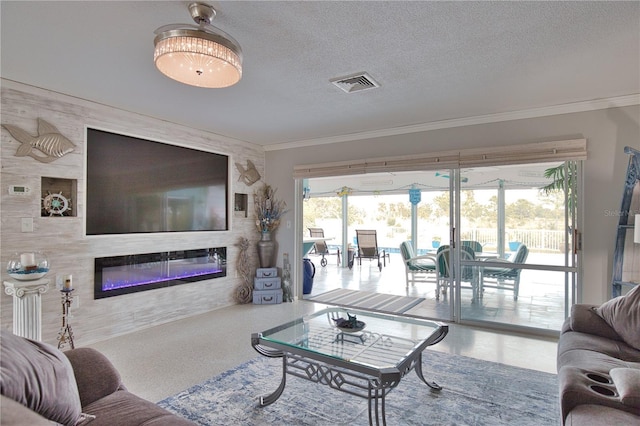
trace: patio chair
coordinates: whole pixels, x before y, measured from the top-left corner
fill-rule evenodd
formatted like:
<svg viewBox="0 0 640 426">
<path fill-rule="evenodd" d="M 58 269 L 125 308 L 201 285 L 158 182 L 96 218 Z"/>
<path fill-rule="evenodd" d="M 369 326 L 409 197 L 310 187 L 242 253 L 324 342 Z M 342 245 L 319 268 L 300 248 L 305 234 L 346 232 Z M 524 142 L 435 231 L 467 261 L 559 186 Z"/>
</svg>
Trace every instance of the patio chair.
<svg viewBox="0 0 640 426">
<path fill-rule="evenodd" d="M 513 264 L 525 264 L 529 251 L 526 245 L 521 244 L 515 253 L 511 255 L 509 259 L 490 259 L 490 261 L 495 261 L 505 263 L 505 267 L 485 267 L 481 269 L 480 276 L 480 297 L 483 297 L 484 287 L 508 290 L 513 290 L 513 300 L 517 301 L 519 292 L 520 276 L 522 269 L 518 267 L 512 267 Z M 487 284 L 485 279 L 495 280 L 495 284 Z"/>
<path fill-rule="evenodd" d="M 440 293 L 445 294 L 449 285 L 449 280 L 451 276 L 450 251 L 450 246 L 444 245 L 439 247 L 436 255 L 437 259 L 437 276 L 438 276 L 436 301 Z M 479 286 L 479 277 L 478 268 L 470 265 L 463 265 L 461 268 L 460 278 L 461 282 L 469 282 L 472 290 L 472 297 L 471 302 L 474 303 L 478 300 Z M 462 245 L 460 251 L 461 259 L 471 261 L 475 260 L 475 252 L 471 247 Z"/>
<path fill-rule="evenodd" d="M 361 265 L 361 261 L 363 258 L 371 260 L 376 258 L 378 267 L 381 272 L 383 266 L 386 266 L 387 259 L 390 261 L 389 253 L 384 250 L 380 251 L 377 242 L 377 232 L 374 230 L 356 230 L 356 238 L 358 249 L 358 254 L 357 254 L 359 265 Z M 380 260 L 382 257 L 382 263 Z"/>
<path fill-rule="evenodd" d="M 340 264 L 340 249 L 338 248 L 336 253 L 331 253 L 328 248 L 326 241 L 318 241 L 314 243 L 313 253 L 317 254 L 322 256 L 320 263 L 322 267 L 326 267 L 327 263 L 325 256 L 336 254 L 337 256 L 337 261 L 338 267 Z M 324 233 L 323 228 L 308 228 L 310 233 L 310 237 L 315 238 L 324 238 Z"/>
<path fill-rule="evenodd" d="M 430 282 L 429 277 L 433 281 L 437 283 L 436 267 L 437 261 L 436 257 L 433 255 L 416 255 L 411 242 L 406 241 L 401 243 L 400 250 L 405 265 L 406 279 L 406 288 L 408 289 L 410 282 L 413 286 L 417 282 Z M 436 298 L 439 298 L 438 289 L 436 289 Z"/>
<path fill-rule="evenodd" d="M 470 247 L 475 253 L 476 255 L 482 253 L 483 251 L 483 246 L 478 241 L 468 240 L 462 240 L 461 243 L 464 246 Z"/>
</svg>

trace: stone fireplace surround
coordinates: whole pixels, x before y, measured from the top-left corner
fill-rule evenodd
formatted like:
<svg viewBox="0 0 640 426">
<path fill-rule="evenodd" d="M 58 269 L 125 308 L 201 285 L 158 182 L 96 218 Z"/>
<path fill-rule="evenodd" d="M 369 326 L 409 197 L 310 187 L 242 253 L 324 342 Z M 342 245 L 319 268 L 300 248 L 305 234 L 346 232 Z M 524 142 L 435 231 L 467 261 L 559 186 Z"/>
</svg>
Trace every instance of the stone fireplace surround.
<svg viewBox="0 0 640 426">
<path fill-rule="evenodd" d="M 76 303 L 72 308 L 74 335 L 78 344 L 85 345 L 171 321 L 190 317 L 235 304 L 233 290 L 240 279 L 233 274 L 188 285 L 176 285 L 157 290 L 133 293 L 123 297 L 94 298 L 95 258 L 125 254 L 185 250 L 208 247 L 226 247 L 227 262 L 235 262 L 239 250 L 235 245 L 240 237 L 255 235 L 255 223 L 252 217 L 230 215 L 230 231 L 151 234 L 111 235 L 88 238 L 84 232 L 85 160 L 86 126 L 223 153 L 239 163 L 250 159 L 264 176 L 264 150 L 261 146 L 239 141 L 233 141 L 199 130 L 61 94 L 2 79 L 1 96 L 3 122 L 21 127 L 32 134 L 37 134 L 37 117 L 43 118 L 53 124 L 77 146 L 73 152 L 51 163 L 41 163 L 30 157 L 14 157 L 18 144 L 3 129 L 1 146 L 2 180 L 6 185 L 26 185 L 33 189 L 32 196 L 12 196 L 5 190 L 2 196 L 2 256 L 6 263 L 13 253 L 38 250 L 47 254 L 53 267 L 47 276 L 51 279 L 49 291 L 42 295 L 42 340 L 55 345 L 60 326 L 60 293 L 53 290 L 55 276 L 73 274 Z M 77 193 L 71 203 L 77 215 L 41 217 L 41 187 L 43 176 L 77 181 Z M 13 297 L 5 295 L 0 300 L 0 322 L 3 328 L 12 328 Z M 234 167 L 229 169 L 230 193 L 251 193 L 253 189 L 240 180 L 240 172 Z M 34 232 L 21 232 L 21 220 L 25 217 L 33 217 Z"/>
</svg>

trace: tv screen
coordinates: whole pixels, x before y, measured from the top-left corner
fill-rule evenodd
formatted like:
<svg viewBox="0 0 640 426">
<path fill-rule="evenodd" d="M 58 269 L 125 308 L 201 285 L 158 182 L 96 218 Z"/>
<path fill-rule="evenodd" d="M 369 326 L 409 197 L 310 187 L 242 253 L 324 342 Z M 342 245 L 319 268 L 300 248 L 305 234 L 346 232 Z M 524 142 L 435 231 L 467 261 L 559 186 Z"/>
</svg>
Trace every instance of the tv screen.
<svg viewBox="0 0 640 426">
<path fill-rule="evenodd" d="M 228 156 L 87 128 L 86 235 L 201 231 L 219 231 L 228 229 L 227 209 L 228 189 Z"/>
</svg>

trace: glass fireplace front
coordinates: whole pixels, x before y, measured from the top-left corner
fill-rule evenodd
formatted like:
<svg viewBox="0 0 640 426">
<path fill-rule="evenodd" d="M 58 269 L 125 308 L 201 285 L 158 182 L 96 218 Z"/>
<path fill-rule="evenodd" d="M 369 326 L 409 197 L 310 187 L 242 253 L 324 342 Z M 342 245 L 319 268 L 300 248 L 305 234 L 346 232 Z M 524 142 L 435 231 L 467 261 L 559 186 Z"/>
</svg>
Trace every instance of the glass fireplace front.
<svg viewBox="0 0 640 426">
<path fill-rule="evenodd" d="M 136 292 L 161 288 L 226 276 L 226 247 L 210 248 L 176 251 L 96 258 L 95 263 L 94 290 L 94 298 L 98 299 Z"/>
</svg>

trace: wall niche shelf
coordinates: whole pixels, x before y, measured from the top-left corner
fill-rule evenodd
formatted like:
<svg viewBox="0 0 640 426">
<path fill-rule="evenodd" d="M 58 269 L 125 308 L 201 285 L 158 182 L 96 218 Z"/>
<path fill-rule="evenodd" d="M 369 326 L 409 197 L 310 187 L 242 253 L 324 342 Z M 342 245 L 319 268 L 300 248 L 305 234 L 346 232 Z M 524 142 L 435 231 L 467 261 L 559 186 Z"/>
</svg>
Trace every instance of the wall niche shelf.
<svg viewBox="0 0 640 426">
<path fill-rule="evenodd" d="M 41 217 L 73 217 L 77 216 L 76 207 L 74 204 L 77 199 L 77 179 L 70 179 L 50 177 L 41 177 Z"/>
<path fill-rule="evenodd" d="M 248 195 L 241 193 L 234 193 L 234 216 L 237 217 L 244 217 L 244 218 L 248 217 Z"/>
</svg>

